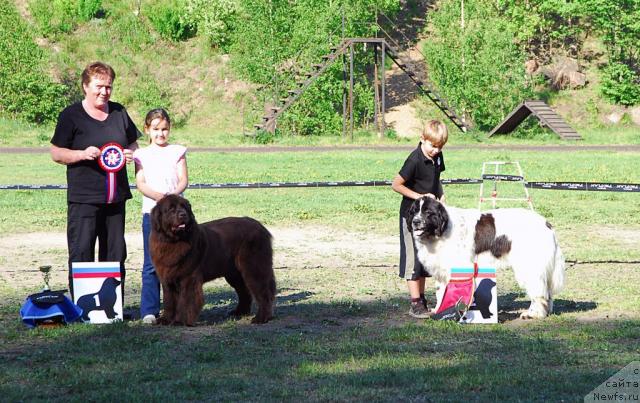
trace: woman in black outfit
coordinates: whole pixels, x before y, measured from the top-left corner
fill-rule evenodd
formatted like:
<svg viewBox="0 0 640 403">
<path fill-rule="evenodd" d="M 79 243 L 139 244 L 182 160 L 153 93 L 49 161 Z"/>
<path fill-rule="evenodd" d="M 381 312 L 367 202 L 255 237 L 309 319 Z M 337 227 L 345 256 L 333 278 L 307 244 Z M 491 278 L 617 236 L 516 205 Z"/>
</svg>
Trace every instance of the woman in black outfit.
<svg viewBox="0 0 640 403">
<path fill-rule="evenodd" d="M 141 134 L 122 105 L 110 101 L 115 73 L 109 65 L 101 62 L 95 62 L 88 65 L 82 73 L 82 86 L 84 99 L 67 107 L 60 113 L 51 143 L 50 153 L 53 161 L 67 166 L 67 201 L 68 205 L 67 234 L 69 257 L 69 287 L 73 297 L 72 262 L 91 262 L 95 260 L 94 253 L 97 238 L 99 246 L 99 261 L 120 261 L 121 281 L 124 289 L 125 270 L 124 263 L 127 255 L 124 235 L 125 219 L 125 202 L 132 197 L 127 178 L 126 163 L 131 163 L 133 151 L 138 148 L 137 140 Z M 120 169 L 110 174 L 111 169 Z"/>
</svg>

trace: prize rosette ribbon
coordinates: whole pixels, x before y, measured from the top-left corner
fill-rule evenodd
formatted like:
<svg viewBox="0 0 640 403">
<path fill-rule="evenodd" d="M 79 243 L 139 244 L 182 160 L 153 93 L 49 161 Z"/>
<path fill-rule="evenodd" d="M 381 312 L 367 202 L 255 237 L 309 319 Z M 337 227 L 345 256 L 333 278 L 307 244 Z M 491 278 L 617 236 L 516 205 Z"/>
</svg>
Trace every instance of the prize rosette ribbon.
<svg viewBox="0 0 640 403">
<path fill-rule="evenodd" d="M 111 204 L 114 200 L 116 195 L 117 185 L 116 173 L 124 167 L 126 162 L 123 148 L 118 143 L 106 143 L 100 150 L 101 152 L 98 161 L 99 166 L 107 173 L 106 183 L 107 189 L 107 193 L 106 202 Z"/>
</svg>

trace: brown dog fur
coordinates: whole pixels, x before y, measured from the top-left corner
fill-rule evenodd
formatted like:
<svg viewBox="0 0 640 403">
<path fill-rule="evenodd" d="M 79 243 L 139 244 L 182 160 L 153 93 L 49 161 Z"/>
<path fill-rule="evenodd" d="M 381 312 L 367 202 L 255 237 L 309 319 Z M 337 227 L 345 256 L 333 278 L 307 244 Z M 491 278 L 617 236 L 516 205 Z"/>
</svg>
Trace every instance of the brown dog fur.
<svg viewBox="0 0 640 403">
<path fill-rule="evenodd" d="M 223 276 L 238 294 L 238 304 L 231 316 L 249 315 L 253 298 L 257 301 L 258 311 L 252 323 L 265 323 L 273 317 L 276 289 L 275 277 L 273 269 L 271 234 L 260 222 L 248 217 L 230 217 L 197 225 L 188 200 L 175 195 L 169 195 L 159 200 L 151 213 L 150 254 L 162 286 L 164 310 L 158 322 L 164 324 L 194 326 L 204 304 L 203 283 Z"/>
</svg>

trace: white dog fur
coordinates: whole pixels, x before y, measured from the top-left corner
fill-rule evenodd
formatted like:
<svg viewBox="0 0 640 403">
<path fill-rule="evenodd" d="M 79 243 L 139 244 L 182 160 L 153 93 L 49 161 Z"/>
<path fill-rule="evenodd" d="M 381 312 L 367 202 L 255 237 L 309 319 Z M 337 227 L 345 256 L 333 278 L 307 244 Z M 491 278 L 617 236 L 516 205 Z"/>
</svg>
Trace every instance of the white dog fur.
<svg viewBox="0 0 640 403">
<path fill-rule="evenodd" d="M 449 280 L 451 267 L 471 267 L 477 254 L 479 267 L 512 268 L 517 282 L 527 293 L 531 301 L 529 309 L 521 314 L 522 319 L 543 318 L 553 311 L 553 296 L 561 291 L 564 281 L 564 258 L 551 225 L 540 215 L 530 210 L 522 209 L 497 209 L 483 212 L 473 209 L 463 209 L 446 206 L 438 201 L 428 197 L 422 197 L 414 202 L 411 208 L 408 222 L 412 230 L 419 260 L 436 281 L 436 287 L 442 293 Z"/>
</svg>

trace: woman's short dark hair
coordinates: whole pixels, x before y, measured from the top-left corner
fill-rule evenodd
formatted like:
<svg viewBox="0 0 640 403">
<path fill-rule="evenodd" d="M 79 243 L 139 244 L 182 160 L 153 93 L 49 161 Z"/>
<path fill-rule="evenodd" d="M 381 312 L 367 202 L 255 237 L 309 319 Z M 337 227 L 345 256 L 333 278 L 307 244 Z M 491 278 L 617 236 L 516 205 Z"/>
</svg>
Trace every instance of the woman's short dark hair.
<svg viewBox="0 0 640 403">
<path fill-rule="evenodd" d="M 83 91 L 84 93 L 84 86 L 89 84 L 94 77 L 102 76 L 106 76 L 110 78 L 112 82 L 116 79 L 116 74 L 112 67 L 105 63 L 97 61 L 99 62 L 93 62 L 87 65 L 83 71 L 81 76 Z"/>
</svg>

